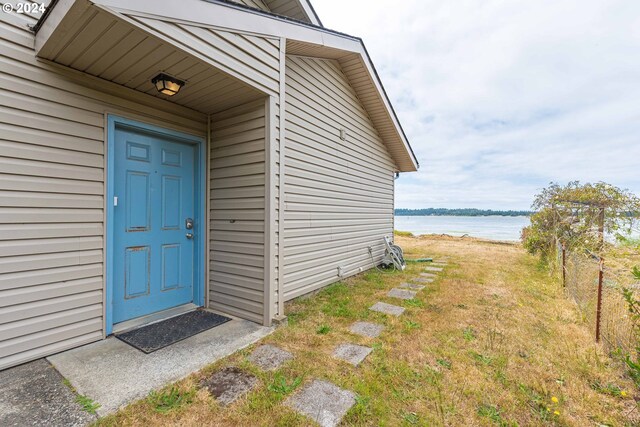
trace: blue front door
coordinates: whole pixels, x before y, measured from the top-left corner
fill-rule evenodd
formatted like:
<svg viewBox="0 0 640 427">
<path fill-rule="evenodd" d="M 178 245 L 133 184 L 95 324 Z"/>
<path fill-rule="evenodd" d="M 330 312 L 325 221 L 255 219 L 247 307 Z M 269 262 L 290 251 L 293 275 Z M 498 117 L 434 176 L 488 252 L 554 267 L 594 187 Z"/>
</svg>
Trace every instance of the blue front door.
<svg viewBox="0 0 640 427">
<path fill-rule="evenodd" d="M 115 128 L 113 186 L 114 190 L 113 251 L 113 324 L 188 303 L 193 302 L 196 277 L 194 265 L 195 255 L 194 236 L 195 208 L 195 178 L 196 147 L 164 135 L 119 124 Z"/>
</svg>

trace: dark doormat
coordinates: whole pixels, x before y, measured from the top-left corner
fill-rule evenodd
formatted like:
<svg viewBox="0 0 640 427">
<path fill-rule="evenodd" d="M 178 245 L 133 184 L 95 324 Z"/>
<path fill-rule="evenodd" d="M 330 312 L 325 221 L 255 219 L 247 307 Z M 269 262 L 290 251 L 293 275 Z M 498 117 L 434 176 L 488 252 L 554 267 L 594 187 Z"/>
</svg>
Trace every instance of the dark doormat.
<svg viewBox="0 0 640 427">
<path fill-rule="evenodd" d="M 117 338 L 138 349 L 148 354 L 212 328 L 218 326 L 231 320 L 230 318 L 203 310 L 194 311 L 123 333 L 115 334 Z"/>
</svg>

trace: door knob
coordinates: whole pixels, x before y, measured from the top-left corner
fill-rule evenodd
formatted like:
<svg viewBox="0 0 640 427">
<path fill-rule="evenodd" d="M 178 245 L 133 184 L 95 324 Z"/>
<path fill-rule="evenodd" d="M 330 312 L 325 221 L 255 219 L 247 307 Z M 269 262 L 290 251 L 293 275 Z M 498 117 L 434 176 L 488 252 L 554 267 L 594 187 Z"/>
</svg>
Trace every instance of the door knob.
<svg viewBox="0 0 640 427">
<path fill-rule="evenodd" d="M 186 233 L 186 235 L 184 235 L 188 238 L 186 239 L 193 239 L 193 233 Z"/>
</svg>

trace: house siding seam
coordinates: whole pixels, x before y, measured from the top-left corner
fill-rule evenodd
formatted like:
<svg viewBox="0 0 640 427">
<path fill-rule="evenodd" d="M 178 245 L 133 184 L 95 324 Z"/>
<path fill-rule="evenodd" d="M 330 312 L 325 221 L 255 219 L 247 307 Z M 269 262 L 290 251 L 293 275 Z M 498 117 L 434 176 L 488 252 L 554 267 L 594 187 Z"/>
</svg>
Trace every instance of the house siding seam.
<svg viewBox="0 0 640 427">
<path fill-rule="evenodd" d="M 265 149 L 267 134 L 265 100 L 260 100 L 211 116 L 210 186 L 211 190 L 210 210 L 210 261 L 209 306 L 213 309 L 260 323 L 264 322 L 265 234 L 265 176 L 266 156 Z"/>
<path fill-rule="evenodd" d="M 2 13 L 0 17 L 0 87 L 4 93 L 0 100 L 0 370 L 5 368 L 104 338 L 104 279 L 103 272 L 105 171 L 104 162 L 105 113 L 109 112 L 197 134 L 204 135 L 206 121 L 192 111 L 92 78 L 82 78 L 35 58 L 33 33 L 28 30 L 27 24 L 34 24 L 36 19 L 23 15 Z"/>
<path fill-rule="evenodd" d="M 284 199 L 284 192 L 285 188 L 283 178 L 286 175 L 284 167 L 285 166 L 284 155 L 286 151 L 286 125 L 285 121 L 286 113 L 286 50 L 287 42 L 284 37 L 280 41 L 280 98 L 278 104 L 276 126 L 277 126 L 276 171 L 275 193 L 276 195 L 276 223 L 271 225 L 275 228 L 276 238 L 274 251 L 276 255 L 275 266 L 275 281 L 273 285 L 274 299 L 275 306 L 274 311 L 279 318 L 285 317 L 283 290 L 281 288 L 284 282 L 282 277 L 284 259 L 280 252 L 282 247 L 281 240 L 284 235 L 284 211 L 282 202 Z"/>
<path fill-rule="evenodd" d="M 343 270 L 343 278 L 373 266 L 368 247 L 372 247 L 374 263 L 378 263 L 384 255 L 383 236 L 393 234 L 393 201 L 395 164 L 340 67 L 336 61 L 287 55 L 286 74 L 286 164 L 284 212 L 285 218 L 284 228 L 283 271 L 285 301 L 340 280 L 338 266 Z M 346 130 L 346 141 L 340 139 L 340 129 Z"/>
<path fill-rule="evenodd" d="M 274 309 L 276 305 L 273 288 L 277 286 L 277 257 L 275 253 L 277 238 L 277 229 L 278 225 L 277 214 L 277 165 L 276 161 L 278 154 L 278 105 L 275 97 L 266 97 L 265 102 L 266 133 L 265 144 L 265 228 L 264 261 L 264 311 L 263 325 L 270 326 L 276 312 Z"/>
</svg>

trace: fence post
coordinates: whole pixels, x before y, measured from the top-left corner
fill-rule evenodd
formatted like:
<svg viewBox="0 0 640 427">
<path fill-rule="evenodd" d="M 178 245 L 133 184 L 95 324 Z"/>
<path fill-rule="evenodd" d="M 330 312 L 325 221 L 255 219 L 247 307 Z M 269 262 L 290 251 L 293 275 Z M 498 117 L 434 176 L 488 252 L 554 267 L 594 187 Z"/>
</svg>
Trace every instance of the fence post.
<svg viewBox="0 0 640 427">
<path fill-rule="evenodd" d="M 564 242 L 562 244 L 562 274 L 563 288 L 567 287 L 566 286 L 566 246 Z"/>
<path fill-rule="evenodd" d="M 596 342 L 600 342 L 600 326 L 601 320 L 602 298 L 603 275 L 604 265 L 604 259 L 600 257 L 599 270 L 598 286 L 597 295 L 596 320 Z"/>
</svg>

